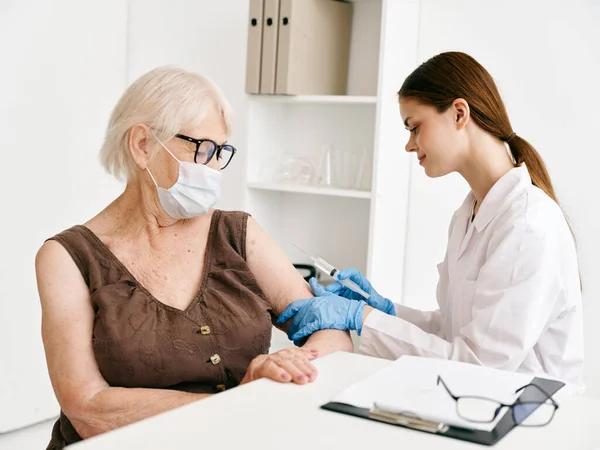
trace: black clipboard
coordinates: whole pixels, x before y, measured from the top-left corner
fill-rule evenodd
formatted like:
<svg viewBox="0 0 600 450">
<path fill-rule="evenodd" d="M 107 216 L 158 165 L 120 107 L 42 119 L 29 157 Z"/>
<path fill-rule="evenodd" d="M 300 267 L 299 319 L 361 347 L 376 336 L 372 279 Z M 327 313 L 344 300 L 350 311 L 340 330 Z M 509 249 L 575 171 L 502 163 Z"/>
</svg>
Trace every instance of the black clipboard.
<svg viewBox="0 0 600 450">
<path fill-rule="evenodd" d="M 432 434 L 489 446 L 496 444 L 513 429 L 518 426 L 508 410 L 493 430 L 488 431 L 468 429 L 451 426 L 422 426 L 422 421 L 417 420 L 410 423 L 398 423 L 387 419 L 383 416 L 374 415 L 371 410 L 337 402 L 330 402 L 320 407 L 323 409 L 398 426 Z M 559 381 L 535 377 L 530 383 L 538 386 L 551 396 L 560 390 L 565 384 Z M 547 398 L 540 390 L 528 385 L 523 391 L 518 400 L 525 402 L 537 401 L 544 402 Z"/>
</svg>

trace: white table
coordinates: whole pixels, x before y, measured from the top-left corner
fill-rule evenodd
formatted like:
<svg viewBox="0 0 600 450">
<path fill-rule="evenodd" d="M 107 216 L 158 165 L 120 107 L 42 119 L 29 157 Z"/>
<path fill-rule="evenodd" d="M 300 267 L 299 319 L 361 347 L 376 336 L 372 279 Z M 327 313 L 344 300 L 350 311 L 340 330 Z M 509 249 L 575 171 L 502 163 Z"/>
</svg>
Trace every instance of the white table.
<svg viewBox="0 0 600 450">
<path fill-rule="evenodd" d="M 318 407 L 331 400 L 336 394 L 352 384 L 384 367 L 390 361 L 348 353 L 335 353 L 315 361 L 319 371 L 319 377 L 314 383 L 307 385 L 281 384 L 267 380 L 260 380 L 87 440 L 68 447 L 80 450 L 111 449 L 218 449 L 241 448 L 301 450 L 324 449 L 388 449 L 398 450 L 439 448 L 448 449 L 485 449 L 482 445 L 473 444 L 323 410 Z M 551 424 L 542 428 L 518 428 L 512 431 L 493 448 L 497 449 L 539 449 L 600 450 L 600 401 L 577 396 L 561 406 Z"/>
</svg>

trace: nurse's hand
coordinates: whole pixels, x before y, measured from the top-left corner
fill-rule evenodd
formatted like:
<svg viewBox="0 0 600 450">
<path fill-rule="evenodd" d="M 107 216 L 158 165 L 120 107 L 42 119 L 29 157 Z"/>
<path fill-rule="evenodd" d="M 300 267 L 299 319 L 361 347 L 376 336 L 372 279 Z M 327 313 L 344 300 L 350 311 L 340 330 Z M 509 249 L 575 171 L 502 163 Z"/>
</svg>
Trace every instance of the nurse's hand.
<svg viewBox="0 0 600 450">
<path fill-rule="evenodd" d="M 337 281 L 324 288 L 328 293 L 354 300 L 362 300 L 366 301 L 368 305 L 381 311 L 389 315 L 395 316 L 395 306 L 390 300 L 382 296 L 374 289 L 369 281 L 356 269 L 343 269 L 338 275 L 338 279 L 350 279 L 360 287 L 364 291 L 370 295 L 370 299 L 365 299 L 359 294 L 352 291 Z"/>
<path fill-rule="evenodd" d="M 375 290 L 367 279 L 357 269 L 344 269 L 338 273 L 338 280 L 349 279 L 359 286 L 362 290 L 371 295 Z M 349 289 L 337 281 L 335 281 L 324 289 L 331 294 L 337 295 L 354 300 L 364 300 L 363 296 Z"/>
<path fill-rule="evenodd" d="M 310 280 L 311 288 L 317 297 L 295 301 L 287 307 L 278 319 L 276 323 L 283 323 L 292 320 L 287 336 L 296 343 L 301 341 L 306 337 L 322 329 L 355 330 L 360 335 L 362 328 L 362 319 L 365 302 L 352 300 L 327 293 L 319 284 L 314 278 Z"/>
</svg>

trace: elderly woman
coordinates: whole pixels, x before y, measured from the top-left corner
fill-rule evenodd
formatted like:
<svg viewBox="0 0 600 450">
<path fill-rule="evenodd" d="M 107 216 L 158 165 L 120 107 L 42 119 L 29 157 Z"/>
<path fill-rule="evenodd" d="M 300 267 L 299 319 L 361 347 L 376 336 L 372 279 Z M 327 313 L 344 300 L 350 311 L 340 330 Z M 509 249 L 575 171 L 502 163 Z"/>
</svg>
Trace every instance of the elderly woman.
<svg viewBox="0 0 600 450">
<path fill-rule="evenodd" d="M 213 210 L 219 198 L 221 174 L 235 155 L 236 149 L 226 142 L 230 131 L 228 106 L 217 88 L 201 76 L 168 66 L 143 75 L 126 90 L 111 116 L 100 158 L 108 171 L 127 182 L 124 192 L 93 219 L 50 238 L 40 249 L 35 262 L 42 309 L 42 332 L 51 382 L 62 410 L 48 448 L 55 449 L 263 377 L 282 382 L 306 383 L 314 380 L 317 372 L 310 360 L 335 350 L 353 350 L 349 334 L 335 330 L 322 330 L 310 337 L 303 348 L 284 350 L 268 355 L 273 321 L 295 300 L 312 296 L 310 289 L 274 241 L 245 213 Z"/>
</svg>

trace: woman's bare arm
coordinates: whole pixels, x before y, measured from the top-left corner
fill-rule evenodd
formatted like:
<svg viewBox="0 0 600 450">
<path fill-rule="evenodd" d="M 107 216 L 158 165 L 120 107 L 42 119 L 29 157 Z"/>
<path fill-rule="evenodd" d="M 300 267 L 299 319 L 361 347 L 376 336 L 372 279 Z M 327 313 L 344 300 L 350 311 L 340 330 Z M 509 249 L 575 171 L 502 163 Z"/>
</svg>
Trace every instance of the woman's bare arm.
<svg viewBox="0 0 600 450">
<path fill-rule="evenodd" d="M 276 242 L 259 226 L 253 218 L 249 216 L 247 226 L 246 249 L 247 262 L 259 285 L 271 303 L 274 311 L 277 315 L 281 314 L 289 304 L 298 299 L 315 297 L 308 284 L 292 264 Z M 316 348 L 319 352 L 319 356 L 339 350 L 353 352 L 353 346 L 348 332 L 336 330 L 322 330 L 313 334 L 308 340 L 304 347 Z M 287 332 L 287 326 L 277 327 Z"/>
<path fill-rule="evenodd" d="M 65 249 L 56 241 L 49 241 L 42 246 L 36 258 L 36 268 L 38 287 L 42 308 L 42 334 L 50 378 L 57 398 L 62 409 L 82 438 L 87 438 L 203 398 L 211 394 L 194 394 L 170 390 L 109 387 L 100 373 L 95 360 L 92 345 L 92 336 L 94 313 L 89 300 L 89 291 L 77 267 Z"/>
</svg>

